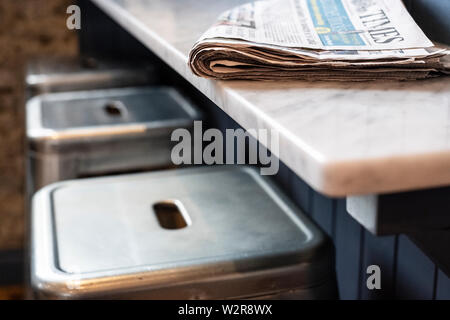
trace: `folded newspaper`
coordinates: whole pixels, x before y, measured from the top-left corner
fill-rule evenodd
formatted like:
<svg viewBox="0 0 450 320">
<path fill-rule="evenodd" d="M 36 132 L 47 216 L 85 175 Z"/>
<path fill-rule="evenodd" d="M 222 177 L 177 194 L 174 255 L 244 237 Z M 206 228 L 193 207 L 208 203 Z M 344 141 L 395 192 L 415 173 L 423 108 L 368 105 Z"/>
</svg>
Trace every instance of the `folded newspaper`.
<svg viewBox="0 0 450 320">
<path fill-rule="evenodd" d="M 291 80 L 296 79 L 313 80 L 364 81 L 380 79 L 399 80 L 410 80 L 434 77 L 450 71 L 448 62 L 450 51 L 436 46 L 428 39 L 412 18 L 400 0 L 269 0 L 244 4 L 222 14 L 215 25 L 208 30 L 193 47 L 189 56 L 189 66 L 196 75 L 209 78 L 223 79 L 276 80 Z"/>
</svg>

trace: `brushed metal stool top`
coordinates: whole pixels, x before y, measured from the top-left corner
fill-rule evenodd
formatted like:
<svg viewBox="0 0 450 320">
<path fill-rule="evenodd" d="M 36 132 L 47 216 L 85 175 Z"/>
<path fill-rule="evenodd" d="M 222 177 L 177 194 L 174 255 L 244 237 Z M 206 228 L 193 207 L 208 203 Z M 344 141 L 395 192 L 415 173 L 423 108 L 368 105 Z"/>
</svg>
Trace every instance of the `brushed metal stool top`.
<svg viewBox="0 0 450 320">
<path fill-rule="evenodd" d="M 65 141 L 84 141 L 88 138 L 95 139 L 101 137 L 113 136 L 130 134 L 137 135 L 148 135 L 164 128 L 191 127 L 194 120 L 201 118 L 200 111 L 192 105 L 175 89 L 171 87 L 159 86 L 161 87 L 129 88 L 70 92 L 45 94 L 34 97 L 27 104 L 27 137 L 32 145 L 41 145 L 50 143 L 54 146 Z"/>
<path fill-rule="evenodd" d="M 115 290 L 129 290 L 144 283 L 149 288 L 193 281 L 207 281 L 213 287 L 217 277 L 229 276 L 242 278 L 244 284 L 247 274 L 292 266 L 301 266 L 288 272 L 289 285 L 312 283 L 330 276 L 330 273 L 323 274 L 332 259 L 326 236 L 312 223 L 266 178 L 259 175 L 253 168 L 236 166 L 220 166 L 183 169 L 150 173 L 78 180 L 57 183 L 44 188 L 34 197 L 33 210 L 33 275 L 35 287 L 52 288 L 57 291 L 75 278 L 84 284 L 78 293 L 102 292 L 111 289 L 107 283 L 121 283 Z M 154 212 L 155 204 L 168 202 L 177 204 L 187 224 L 183 228 L 172 230 L 163 228 Z"/>
</svg>

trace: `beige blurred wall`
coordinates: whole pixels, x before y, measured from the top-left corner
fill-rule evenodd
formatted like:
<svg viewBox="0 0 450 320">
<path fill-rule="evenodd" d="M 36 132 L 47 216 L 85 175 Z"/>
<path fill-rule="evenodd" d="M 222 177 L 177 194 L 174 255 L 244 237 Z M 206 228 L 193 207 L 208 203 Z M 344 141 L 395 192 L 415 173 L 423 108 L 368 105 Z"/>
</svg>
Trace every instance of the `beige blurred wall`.
<svg viewBox="0 0 450 320">
<path fill-rule="evenodd" d="M 23 107 L 24 103 L 23 92 L 23 71 L 26 60 L 33 56 L 52 55 L 76 55 L 78 51 L 76 32 L 66 29 L 66 8 L 75 1 L 67 0 L 0 0 L 0 250 L 20 248 L 23 244 L 24 222 L 24 144 Z"/>
</svg>

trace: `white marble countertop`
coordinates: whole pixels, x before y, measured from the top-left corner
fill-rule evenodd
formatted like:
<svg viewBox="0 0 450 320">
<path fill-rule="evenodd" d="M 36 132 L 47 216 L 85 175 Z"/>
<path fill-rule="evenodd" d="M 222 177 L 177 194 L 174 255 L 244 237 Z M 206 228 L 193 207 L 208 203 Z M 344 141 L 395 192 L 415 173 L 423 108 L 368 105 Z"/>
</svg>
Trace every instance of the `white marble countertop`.
<svg viewBox="0 0 450 320">
<path fill-rule="evenodd" d="M 416 82 L 336 83 L 280 82 L 272 83 L 235 81 L 231 82 L 214 81 L 194 76 L 187 66 L 187 58 L 191 46 L 214 21 L 220 13 L 247 0 L 151 0 L 92 0 L 110 16 L 220 107 L 243 127 L 256 129 L 263 128 L 278 130 L 280 135 L 280 158 L 297 174 L 318 191 L 331 196 L 339 196 L 400 191 L 446 185 L 450 185 L 450 77 Z"/>
</svg>

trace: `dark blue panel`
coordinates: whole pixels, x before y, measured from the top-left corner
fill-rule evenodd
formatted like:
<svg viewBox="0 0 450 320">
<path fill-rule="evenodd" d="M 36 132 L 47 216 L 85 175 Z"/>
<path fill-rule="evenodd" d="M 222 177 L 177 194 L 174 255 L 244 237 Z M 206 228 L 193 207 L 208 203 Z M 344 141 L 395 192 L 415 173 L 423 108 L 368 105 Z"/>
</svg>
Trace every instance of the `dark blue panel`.
<svg viewBox="0 0 450 320">
<path fill-rule="evenodd" d="M 450 21 L 449 17 L 450 13 L 450 0 L 409 0 L 408 6 L 412 15 L 418 24 L 431 39 L 443 43 L 450 44 Z"/>
<path fill-rule="evenodd" d="M 292 172 L 285 164 L 280 161 L 279 166 L 279 171 L 275 176 L 275 178 L 278 183 L 287 195 L 291 196 L 290 189 L 291 191 L 291 182 Z"/>
<path fill-rule="evenodd" d="M 424 300 L 433 298 L 434 291 L 435 271 L 435 265 L 410 239 L 403 235 L 399 236 L 397 259 L 396 282 L 396 297 L 400 299 L 419 299 Z"/>
<path fill-rule="evenodd" d="M 296 203 L 305 213 L 310 214 L 311 206 L 311 199 L 313 191 L 303 180 L 296 175 L 292 173 L 291 184 L 291 193 L 293 198 Z"/>
<path fill-rule="evenodd" d="M 121 46 L 116 45 L 114 36 L 123 32 L 113 20 L 88 0 L 77 0 L 81 8 L 81 14 L 82 32 L 79 32 L 79 36 L 80 52 L 85 55 L 92 56 L 90 55 L 101 56 L 117 56 L 117 51 Z"/>
<path fill-rule="evenodd" d="M 6 251 L 0 251 L 0 286 L 9 285 L 14 285 L 23 283 L 23 277 L 25 272 L 24 261 L 24 255 L 23 251 L 19 250 L 10 250 Z"/>
<path fill-rule="evenodd" d="M 411 6 L 412 8 L 411 1 L 413 0 L 403 0 L 403 2 L 408 10 L 411 11 Z"/>
<path fill-rule="evenodd" d="M 209 128 L 213 128 L 217 129 L 221 131 L 223 135 L 223 148 L 224 162 L 226 162 L 226 146 L 227 144 L 226 129 L 242 129 L 237 122 L 230 117 L 219 108 L 209 101 L 202 101 L 198 104 L 208 107 L 202 111 L 206 114 L 205 119 L 202 124 L 203 128 L 203 132 Z M 233 145 L 234 162 L 236 163 L 237 157 L 237 144 L 235 139 L 234 143 L 231 141 L 229 142 L 234 144 Z M 248 147 L 248 141 L 246 141 L 246 147 L 244 152 L 247 153 Z M 207 142 L 203 144 L 205 146 L 210 142 Z M 249 138 L 254 139 L 255 138 Z"/>
<path fill-rule="evenodd" d="M 450 278 L 445 274 L 441 271 L 439 271 L 437 277 L 436 295 L 436 299 L 443 300 L 450 300 Z"/>
<path fill-rule="evenodd" d="M 369 231 L 364 231 L 364 252 L 362 260 L 362 275 L 363 275 L 361 283 L 361 299 L 367 299 L 371 300 L 382 299 L 394 299 L 395 277 L 395 270 L 396 244 L 397 236 L 379 237 L 372 235 Z M 371 265 L 376 265 L 380 267 L 381 271 L 381 290 L 369 290 L 366 283 L 368 275 L 367 274 L 367 267 Z"/>
<path fill-rule="evenodd" d="M 138 58 L 142 58 L 154 60 L 153 54 L 150 54 L 149 50 L 133 36 L 120 26 L 116 22 L 89 0 L 77 0 L 77 4 L 81 7 L 81 21 L 82 27 L 78 35 L 80 52 L 82 56 L 90 56 L 123 59 L 125 56 L 129 61 Z"/>
<path fill-rule="evenodd" d="M 333 237 L 334 233 L 334 225 L 333 200 L 316 192 L 314 192 L 312 199 L 311 216 L 330 237 Z"/>
<path fill-rule="evenodd" d="M 209 127 L 216 128 L 220 130 L 225 135 L 225 131 L 228 127 L 230 122 L 231 122 L 231 118 L 227 115 L 219 108 L 215 106 L 211 104 L 212 105 L 208 105 L 205 114 L 206 112 L 206 121 Z"/>
<path fill-rule="evenodd" d="M 361 242 L 363 233 L 363 229 L 346 211 L 346 207 L 345 200 L 337 200 L 336 217 L 335 239 L 336 255 L 336 269 L 339 293 L 341 299 L 349 300 L 354 299 L 358 299 L 359 295 L 360 279 L 360 264 Z"/>
<path fill-rule="evenodd" d="M 235 130 L 238 129 L 242 129 L 239 124 L 230 117 L 226 115 L 225 120 L 226 118 L 225 125 L 224 148 L 227 148 L 228 138 L 227 140 L 226 133 L 226 129 L 231 129 Z M 234 163 L 237 163 L 238 155 L 238 148 L 237 139 L 233 137 L 234 141 L 235 142 L 231 141 L 228 143 L 232 143 L 233 149 L 234 159 Z M 245 146 L 244 154 L 246 154 L 248 149 L 247 144 L 248 146 L 248 142 L 246 140 L 246 148 Z M 224 150 L 224 155 L 226 155 L 232 150 L 226 150 L 225 152 Z"/>
</svg>

